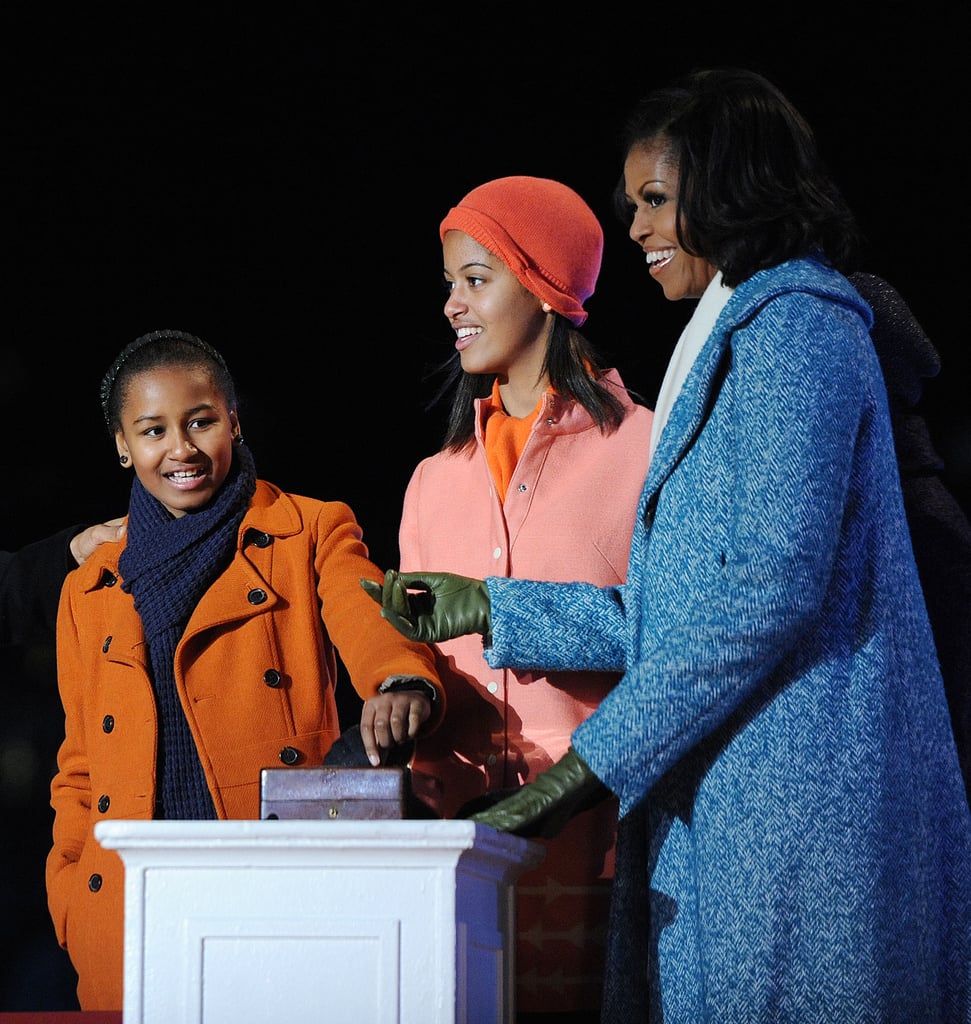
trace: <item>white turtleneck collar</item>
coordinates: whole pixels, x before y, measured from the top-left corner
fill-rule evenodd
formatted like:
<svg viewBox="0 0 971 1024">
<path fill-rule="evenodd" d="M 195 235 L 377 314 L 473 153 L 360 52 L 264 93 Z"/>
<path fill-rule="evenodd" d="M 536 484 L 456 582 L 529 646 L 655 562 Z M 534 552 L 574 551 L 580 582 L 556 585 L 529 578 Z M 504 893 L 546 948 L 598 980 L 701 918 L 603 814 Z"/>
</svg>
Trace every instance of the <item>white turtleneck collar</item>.
<svg viewBox="0 0 971 1024">
<path fill-rule="evenodd" d="M 722 309 L 735 289 L 722 285 L 722 273 L 718 270 L 700 298 L 694 311 L 683 331 L 669 361 L 655 407 L 649 452 L 653 456 L 659 438 L 684 381 L 710 333 Z"/>
</svg>

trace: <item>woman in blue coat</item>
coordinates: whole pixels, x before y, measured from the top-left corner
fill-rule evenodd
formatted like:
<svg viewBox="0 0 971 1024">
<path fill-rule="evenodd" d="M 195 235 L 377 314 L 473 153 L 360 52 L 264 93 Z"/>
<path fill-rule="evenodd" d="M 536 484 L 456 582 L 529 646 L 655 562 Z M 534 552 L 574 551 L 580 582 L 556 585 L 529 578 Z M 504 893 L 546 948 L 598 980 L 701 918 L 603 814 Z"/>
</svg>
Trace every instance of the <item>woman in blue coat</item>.
<svg viewBox="0 0 971 1024">
<path fill-rule="evenodd" d="M 772 1022 L 966 1022 L 971 998 L 971 826 L 936 652 L 907 530 L 883 376 L 869 334 L 872 312 L 842 273 L 852 256 L 853 219 L 820 161 L 809 127 L 777 89 L 758 75 L 729 69 L 700 72 L 649 96 L 631 115 L 620 199 L 632 236 L 667 298 L 699 300 L 670 361 L 656 406 L 652 458 L 640 505 L 625 587 L 396 573 L 370 588 L 388 619 L 411 638 L 437 641 L 457 632 L 481 632 L 490 665 L 624 670 L 620 683 L 574 733 L 571 750 L 547 772 L 474 820 L 523 835 L 551 833 L 606 787 L 619 796 L 622 819 L 618 851 L 613 946 L 621 956 L 609 972 L 604 1020 Z"/>
</svg>

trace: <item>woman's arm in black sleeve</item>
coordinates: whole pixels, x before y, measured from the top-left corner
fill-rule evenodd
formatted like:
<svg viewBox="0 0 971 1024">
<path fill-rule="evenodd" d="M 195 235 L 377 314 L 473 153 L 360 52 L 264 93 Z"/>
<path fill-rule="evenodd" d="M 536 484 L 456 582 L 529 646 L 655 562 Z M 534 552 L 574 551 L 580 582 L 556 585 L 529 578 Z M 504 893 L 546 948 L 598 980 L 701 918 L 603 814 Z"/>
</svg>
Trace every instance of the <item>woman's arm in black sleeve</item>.
<svg viewBox="0 0 971 1024">
<path fill-rule="evenodd" d="M 70 540 L 87 527 L 82 524 L 66 528 L 49 537 L 29 544 L 14 552 L 0 551 L 0 646 L 9 646 L 53 638 L 60 592 L 67 573 L 78 565 L 70 551 Z"/>
</svg>

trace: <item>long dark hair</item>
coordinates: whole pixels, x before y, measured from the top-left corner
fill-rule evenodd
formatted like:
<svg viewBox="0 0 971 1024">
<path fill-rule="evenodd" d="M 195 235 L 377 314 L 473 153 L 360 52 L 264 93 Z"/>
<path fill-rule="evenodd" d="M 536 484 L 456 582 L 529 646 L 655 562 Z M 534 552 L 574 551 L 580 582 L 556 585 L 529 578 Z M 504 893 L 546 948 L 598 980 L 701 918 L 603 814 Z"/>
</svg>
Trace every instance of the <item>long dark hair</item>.
<svg viewBox="0 0 971 1024">
<path fill-rule="evenodd" d="M 587 338 L 560 314 L 554 312 L 542 372 L 548 376 L 552 388 L 561 397 L 574 400 L 588 411 L 603 433 L 610 433 L 619 427 L 625 416 L 624 405 L 603 379 L 604 371 L 597 352 Z M 434 407 L 451 395 L 451 402 L 442 450 L 456 452 L 473 449 L 475 420 L 474 400 L 491 395 L 496 374 L 468 374 L 462 368 L 458 352 L 432 371 L 432 375 L 442 374 L 445 378 L 428 405 Z"/>
<path fill-rule="evenodd" d="M 861 241 L 855 218 L 823 163 L 810 125 L 776 86 L 759 74 L 744 69 L 722 68 L 696 71 L 644 97 L 632 110 L 622 131 L 623 154 L 643 145 L 660 145 L 679 170 L 678 209 L 678 242 L 687 252 L 705 258 L 722 271 L 724 284 L 734 287 L 757 271 L 791 259 L 815 254 L 839 269 L 848 270 Z M 627 226 L 632 219 L 622 177 L 614 193 L 615 210 Z"/>
</svg>

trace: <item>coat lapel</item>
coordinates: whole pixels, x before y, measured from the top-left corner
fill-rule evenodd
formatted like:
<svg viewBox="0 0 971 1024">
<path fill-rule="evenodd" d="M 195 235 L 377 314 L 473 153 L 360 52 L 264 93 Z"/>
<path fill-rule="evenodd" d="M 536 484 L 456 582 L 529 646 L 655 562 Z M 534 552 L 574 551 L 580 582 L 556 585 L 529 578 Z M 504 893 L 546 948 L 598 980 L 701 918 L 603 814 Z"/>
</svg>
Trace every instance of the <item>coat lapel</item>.
<svg viewBox="0 0 971 1024">
<path fill-rule="evenodd" d="M 703 426 L 716 399 L 731 357 L 731 351 L 728 344 L 729 334 L 725 329 L 715 329 L 711 334 L 695 361 L 673 406 L 668 420 L 661 434 L 650 467 L 642 501 L 641 516 L 656 503 L 659 490 L 689 449 Z"/>
</svg>

